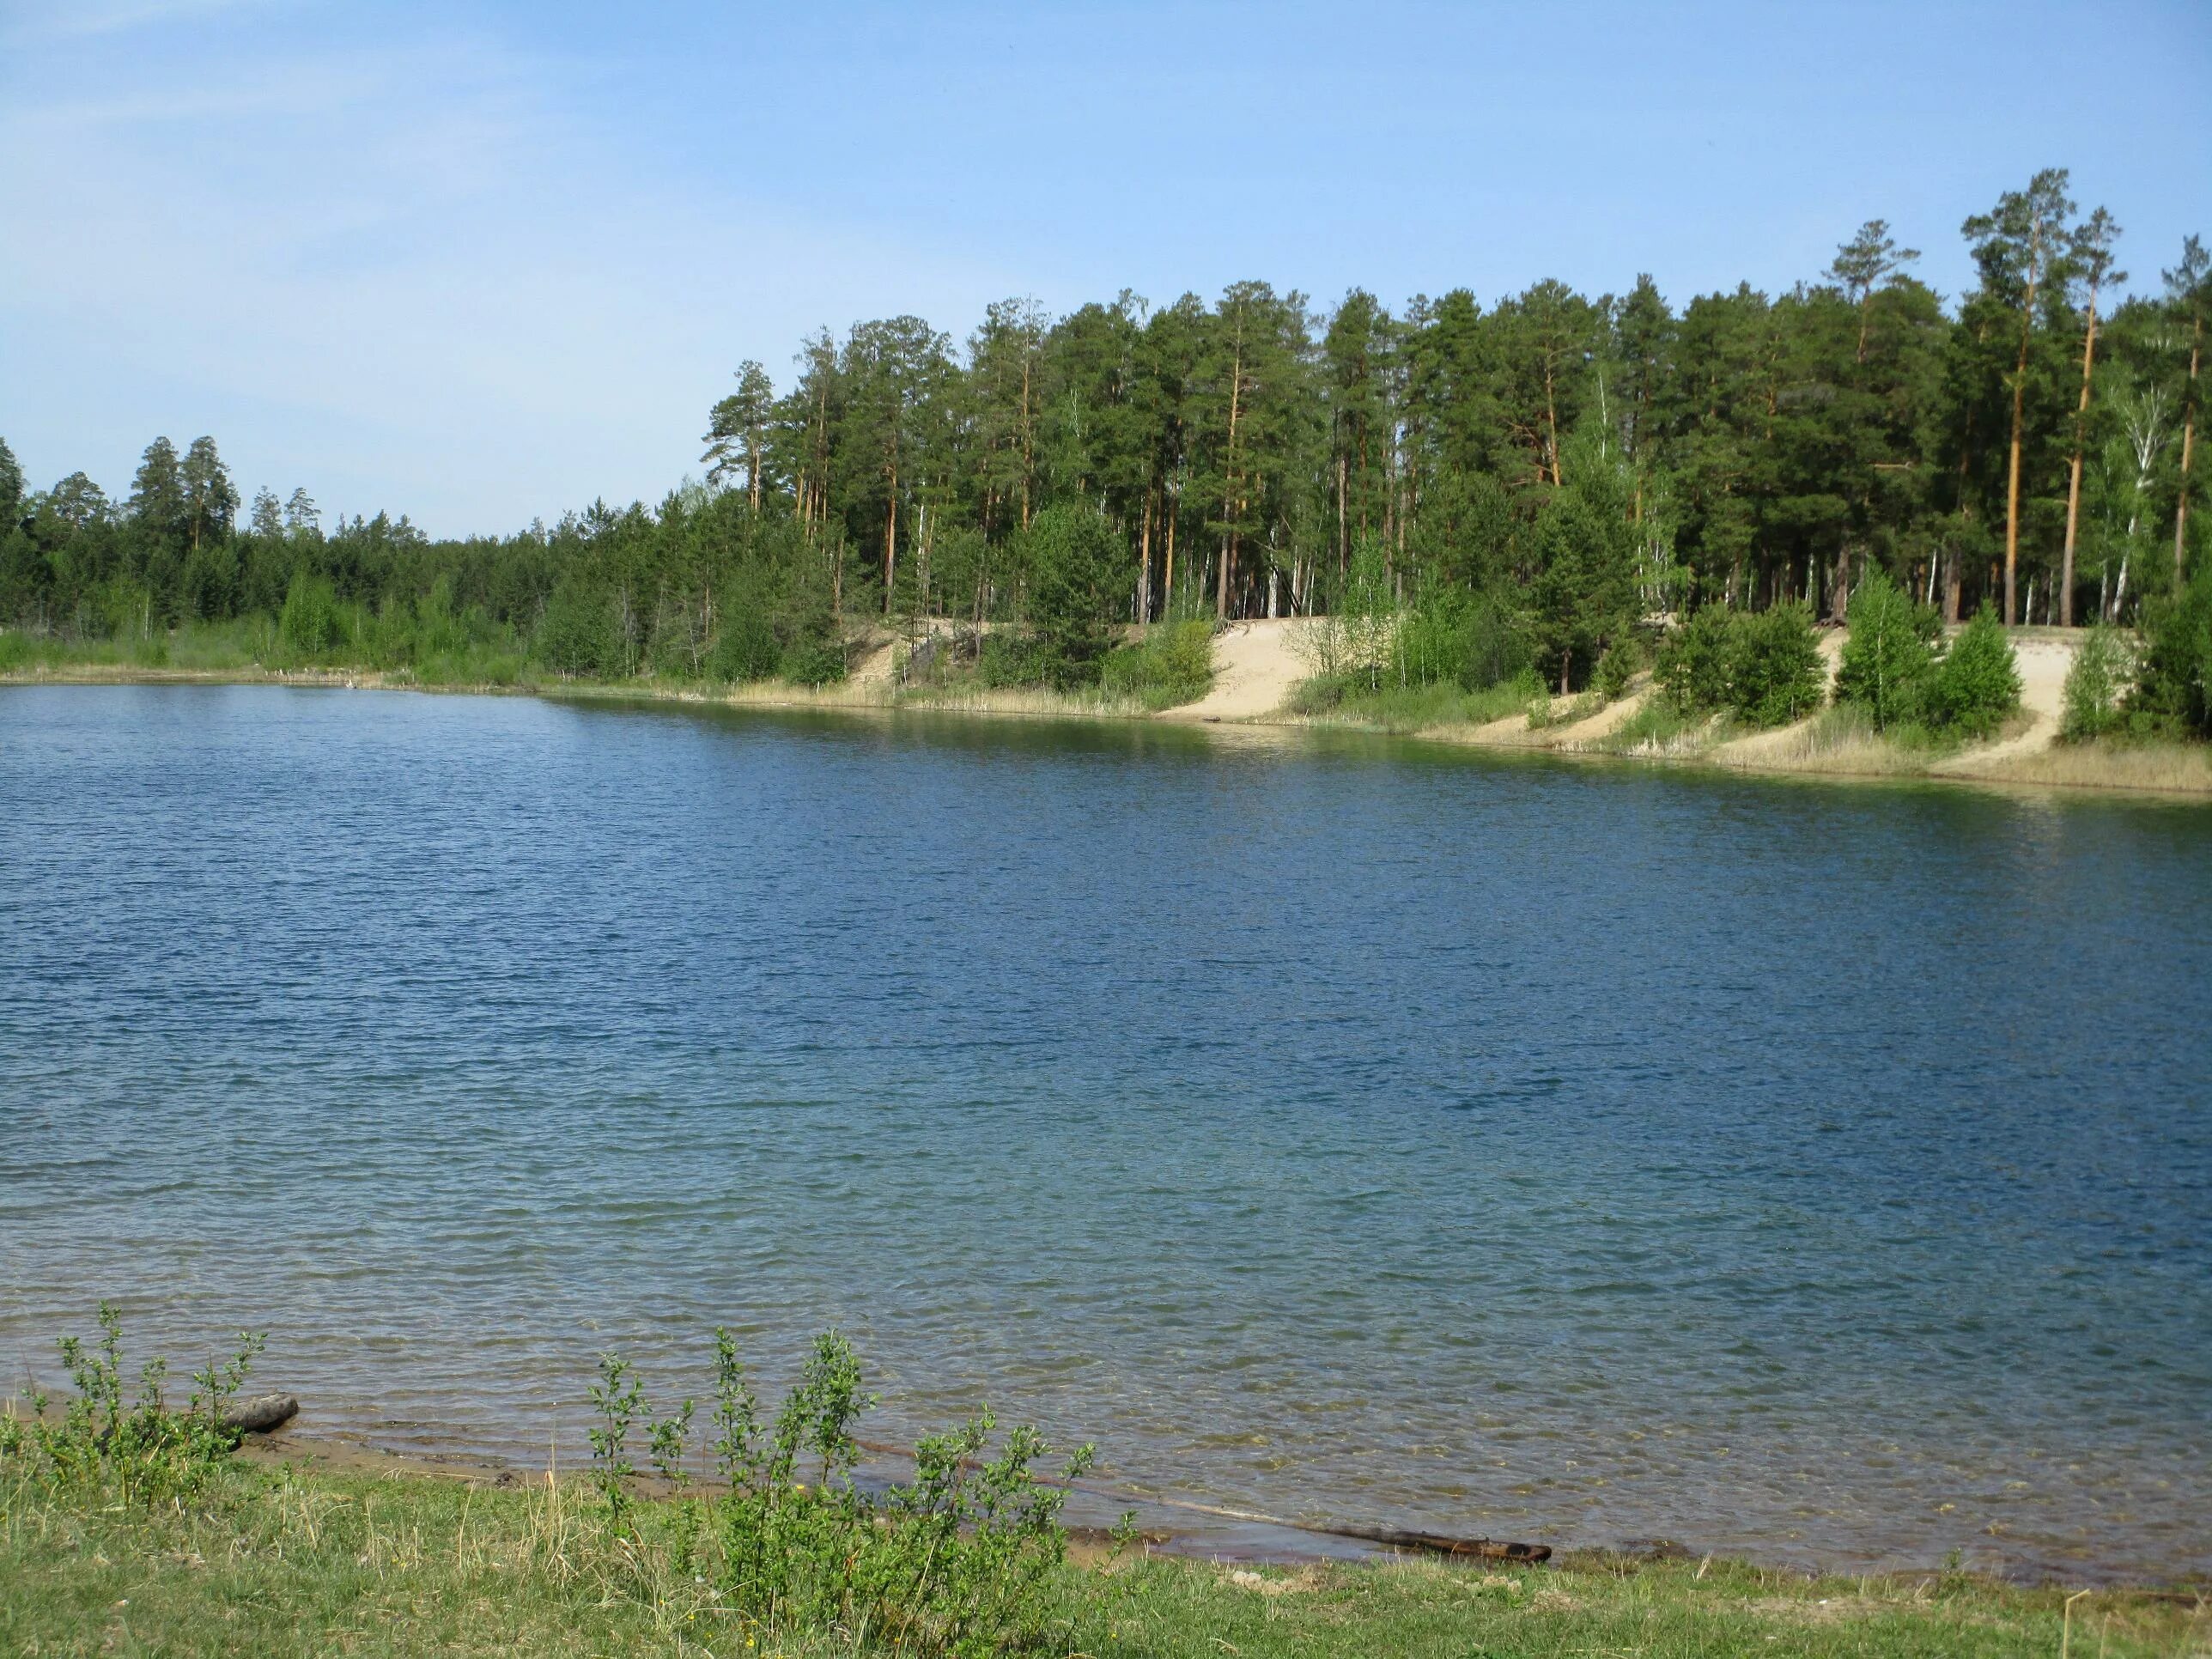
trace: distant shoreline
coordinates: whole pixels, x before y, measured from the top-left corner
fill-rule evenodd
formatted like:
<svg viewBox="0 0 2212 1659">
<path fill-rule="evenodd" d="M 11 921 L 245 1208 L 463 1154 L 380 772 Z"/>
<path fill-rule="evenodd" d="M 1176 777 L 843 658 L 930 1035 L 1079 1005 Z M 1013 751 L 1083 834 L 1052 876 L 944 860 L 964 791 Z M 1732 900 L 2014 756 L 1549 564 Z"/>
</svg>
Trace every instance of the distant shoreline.
<svg viewBox="0 0 2212 1659">
<path fill-rule="evenodd" d="M 1652 763 L 1712 774 L 1812 778 L 1851 782 L 1930 782 L 2190 799 L 2212 797 L 2212 746 L 2179 744 L 2024 745 L 2017 735 L 1974 751 L 1923 758 L 1868 743 L 1815 753 L 1792 753 L 1784 741 L 1799 728 L 1759 733 L 1709 748 L 1647 753 L 1604 747 L 1605 734 L 1638 707 L 1641 693 L 1552 728 L 1532 727 L 1520 716 L 1482 725 L 1439 725 L 1401 731 L 1355 717 L 1309 716 L 1273 706 L 1252 713 L 1250 700 L 1212 693 L 1194 703 L 1154 713 L 1132 702 L 1027 688 L 980 689 L 942 695 L 896 689 L 886 680 L 849 680 L 819 689 L 775 681 L 707 688 L 640 682 L 533 681 L 512 684 L 428 682 L 375 670 L 161 667 L 136 664 L 33 665 L 0 672 L 0 686 L 246 685 L 541 697 L 556 701 L 633 702 L 835 713 L 915 713 L 1285 731 L 1307 729 L 1383 736 L 1506 753 Z"/>
</svg>

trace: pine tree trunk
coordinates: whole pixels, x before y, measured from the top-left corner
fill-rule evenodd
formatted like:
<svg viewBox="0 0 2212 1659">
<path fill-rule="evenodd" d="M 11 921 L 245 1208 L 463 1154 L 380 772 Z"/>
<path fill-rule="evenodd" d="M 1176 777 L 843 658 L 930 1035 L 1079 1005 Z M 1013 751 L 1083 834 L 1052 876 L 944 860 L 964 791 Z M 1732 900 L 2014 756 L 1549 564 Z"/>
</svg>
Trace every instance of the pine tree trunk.
<svg viewBox="0 0 2212 1659">
<path fill-rule="evenodd" d="M 1944 576 L 1944 600 L 1942 619 L 1947 625 L 1954 625 L 1959 622 L 1962 582 L 1959 553 L 1948 539 L 1943 552 Z M 1962 520 L 1971 522 L 1972 517 L 1968 491 L 1973 434 L 1973 404 L 1968 402 L 1962 434 L 1958 482 L 1958 512 Z"/>
<path fill-rule="evenodd" d="M 1561 468 L 1553 363 L 1547 353 L 1545 364 L 1545 382 L 1547 399 L 1547 413 L 1549 438 L 1552 481 L 1555 488 L 1564 485 Z"/>
<path fill-rule="evenodd" d="M 1137 620 L 1141 626 L 1148 627 L 1151 621 L 1151 576 L 1150 548 L 1153 501 L 1153 491 L 1148 486 L 1144 499 L 1141 520 L 1139 572 L 1137 592 Z"/>
<path fill-rule="evenodd" d="M 884 565 L 884 613 L 887 619 L 892 615 L 895 572 L 897 480 L 896 465 L 890 470 L 890 494 L 887 515 Z"/>
<path fill-rule="evenodd" d="M 2016 622 L 2015 592 L 2018 540 L 2018 524 L 2025 379 L 2027 349 L 2024 336 L 2014 392 L 2011 430 L 2008 448 L 2007 522 L 2003 571 L 2004 621 L 2008 627 Z"/>
<path fill-rule="evenodd" d="M 2030 352 L 2033 307 L 2036 296 L 2041 225 L 2037 223 L 2029 253 L 2029 277 L 2022 312 L 2022 325 L 2014 387 L 2008 454 L 2007 526 L 2004 566 L 2004 622 L 2008 628 L 2016 623 L 2015 594 L 2025 381 Z"/>
<path fill-rule="evenodd" d="M 1033 470 L 1033 438 L 1030 409 L 1031 365 L 1025 351 L 1023 368 L 1022 415 L 1024 469 L 1022 493 L 1022 522 L 1024 532 L 1029 528 L 1031 518 L 1031 477 Z"/>
<path fill-rule="evenodd" d="M 2075 441 L 2071 459 L 2066 525 L 2062 564 L 2059 611 L 2059 626 L 2072 628 L 2079 502 L 2083 470 L 2087 418 L 2091 399 L 2094 345 L 2097 330 L 2097 288 L 2093 281 L 2089 295 L 2081 386 L 2077 413 Z"/>
<path fill-rule="evenodd" d="M 1179 512 L 1179 494 L 1176 491 L 1169 491 L 1169 499 L 1163 504 L 1166 521 L 1164 551 L 1162 609 L 1164 616 L 1174 603 L 1173 579 L 1175 565 L 1175 537 Z"/>
<path fill-rule="evenodd" d="M 1337 481 L 1340 555 L 1340 568 L 1348 562 L 1348 518 L 1346 497 L 1347 470 L 1347 458 L 1340 448 L 1338 457 Z"/>
<path fill-rule="evenodd" d="M 1229 525 L 1222 541 L 1222 562 L 1218 574 L 1217 621 L 1226 621 L 1235 547 L 1237 495 L 1236 443 L 1241 403 L 1241 337 L 1232 363 L 1232 393 L 1228 435 L 1227 462 L 1224 494 Z"/>
<path fill-rule="evenodd" d="M 2174 595 L 2179 599 L 2185 586 L 2185 537 L 2193 450 L 2193 441 L 2203 326 L 2201 314 L 2193 329 L 2187 409 L 2179 471 L 2174 542 Z"/>
</svg>

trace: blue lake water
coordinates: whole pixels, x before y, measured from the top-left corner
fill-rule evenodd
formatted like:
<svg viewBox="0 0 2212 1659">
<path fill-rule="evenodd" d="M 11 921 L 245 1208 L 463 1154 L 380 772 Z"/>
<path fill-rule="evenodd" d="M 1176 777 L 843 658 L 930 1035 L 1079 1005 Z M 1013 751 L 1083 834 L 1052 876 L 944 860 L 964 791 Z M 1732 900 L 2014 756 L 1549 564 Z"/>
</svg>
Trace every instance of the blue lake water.
<svg viewBox="0 0 2212 1659">
<path fill-rule="evenodd" d="M 584 1383 L 602 1347 L 635 1356 L 656 1393 L 703 1392 L 710 1328 L 728 1323 L 775 1381 L 811 1332 L 840 1325 L 864 1352 L 891 1440 L 977 1403 L 1099 1445 L 1110 1481 L 1215 1504 L 1577 1544 L 1646 1540 L 1838 1566 L 1966 1560 L 2069 1577 L 2212 1571 L 2212 810 L 2196 805 L 1735 779 L 1330 736 L 916 716 L 819 716 L 265 688 L 0 689 L 0 1365 L 56 1378 L 51 1340 L 117 1298 L 134 1345 L 197 1363 L 240 1325 L 270 1333 L 262 1374 L 307 1398 L 309 1425 L 398 1448 L 579 1456 Z"/>
</svg>

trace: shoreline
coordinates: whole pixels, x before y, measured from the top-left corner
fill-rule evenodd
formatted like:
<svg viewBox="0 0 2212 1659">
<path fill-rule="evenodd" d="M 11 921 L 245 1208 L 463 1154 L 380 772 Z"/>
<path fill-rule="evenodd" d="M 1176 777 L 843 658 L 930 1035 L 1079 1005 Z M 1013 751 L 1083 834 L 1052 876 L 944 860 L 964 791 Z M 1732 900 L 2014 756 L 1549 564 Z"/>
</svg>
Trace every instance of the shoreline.
<svg viewBox="0 0 2212 1659">
<path fill-rule="evenodd" d="M 584 1479 L 488 1488 L 418 1474 L 264 1466 L 216 1468 L 190 1505 L 112 1502 L 113 1488 L 21 1493 L 0 1522 L 0 1574 L 17 1594 L 0 1599 L 0 1645 L 24 1652 L 375 1650 L 496 1653 L 515 1659 L 601 1651 L 849 1659 L 872 1616 L 896 1617 L 920 1595 L 874 1589 L 854 1627 L 850 1601 L 776 1601 L 777 1582 L 807 1589 L 810 1570 L 836 1572 L 836 1561 L 799 1545 L 766 1599 L 756 1592 L 697 1488 L 688 1504 L 631 1501 L 617 1516 Z M 1321 1653 L 1553 1659 L 1561 1653 L 1790 1653 L 1820 1659 L 2080 1652 L 2128 1659 L 2200 1650 L 2212 1607 L 2203 1587 L 2022 1585 L 1951 1567 L 1899 1572 L 1808 1574 L 1692 1553 L 1579 1552 L 1536 1565 L 1406 1557 L 1303 1564 L 1176 1558 L 1137 1537 L 1066 1524 L 979 1582 L 1006 1638 L 989 1649 L 1124 1659 L 1306 1659 Z"/>
<path fill-rule="evenodd" d="M 1139 1516 L 1135 1537 L 1147 1555 L 1212 1566 L 1273 1565 L 1305 1569 L 1375 1567 L 1411 1560 L 1487 1571 L 1501 1565 L 1471 1555 L 1401 1547 L 1276 1518 L 1212 1528 L 1165 1525 L 1143 1511 L 1175 1506 L 1179 1501 L 1103 1490 L 1088 1483 L 1073 1489 L 1074 1515 L 1067 1524 L 1073 1559 L 1087 1565 L 1106 1559 L 1116 1516 L 1126 1510 Z M 1841 1577 L 1897 1585 L 1931 1584 L 1960 1572 L 1984 1583 L 2025 1593 L 2086 1584 L 2103 1597 L 2197 1605 L 2212 1595 L 2212 1584 L 2186 1577 L 2164 1580 L 2104 1568 L 2069 1575 L 2055 1571 L 2021 1573 L 1938 1563 L 1869 1568 L 1834 1563 L 1796 1563 L 1722 1553 L 1668 1539 L 1549 1547 L 1534 1561 L 1505 1565 L 1570 1573 L 1619 1571 L 1625 1564 L 1706 1563 L 1808 1583 Z M 285 1426 L 271 1433 L 248 1435 L 234 1455 L 243 1463 L 273 1471 L 304 1472 L 316 1477 L 413 1484 L 456 1482 L 471 1490 L 520 1492 L 588 1478 L 589 1464 L 531 1468 L 488 1454 L 403 1451 L 376 1446 L 363 1434 Z M 680 1495 L 677 1487 L 657 1475 L 640 1474 L 630 1482 L 641 1498 L 659 1501 Z M 904 1462 L 865 1441 L 872 1474 Z M 714 1484 L 693 1481 L 690 1492 L 712 1492 Z M 1210 1513 L 1206 1504 L 1183 1505 Z"/>
<path fill-rule="evenodd" d="M 2044 793 L 2057 792 L 2178 801 L 2212 800 L 2212 750 L 2185 744 L 2069 746 L 2046 740 L 2039 721 L 1988 744 L 1886 765 L 1830 763 L 1821 753 L 1787 759 L 1786 740 L 1813 722 L 1728 738 L 1701 748 L 1638 751 L 1607 748 L 1603 734 L 1634 712 L 1638 693 L 1559 726 L 1530 727 L 1520 714 L 1482 725 L 1443 723 L 1401 731 L 1371 720 L 1305 715 L 1275 706 L 1261 712 L 1201 713 L 1215 696 L 1158 711 L 1033 688 L 1010 688 L 942 696 L 896 690 L 886 680 L 850 680 L 819 691 L 777 681 L 719 688 L 599 682 L 426 682 L 377 670 L 232 668 L 202 669 L 97 664 L 0 672 L 0 686 L 270 686 L 464 696 L 530 696 L 558 702 L 631 702 L 836 714 L 919 714 L 1275 732 L 1325 732 L 1564 760 L 1637 763 L 1719 775 L 1867 783 L 1930 783 Z M 2130 769 L 2185 756 L 2202 775 L 2179 782 L 2125 775 Z"/>
</svg>

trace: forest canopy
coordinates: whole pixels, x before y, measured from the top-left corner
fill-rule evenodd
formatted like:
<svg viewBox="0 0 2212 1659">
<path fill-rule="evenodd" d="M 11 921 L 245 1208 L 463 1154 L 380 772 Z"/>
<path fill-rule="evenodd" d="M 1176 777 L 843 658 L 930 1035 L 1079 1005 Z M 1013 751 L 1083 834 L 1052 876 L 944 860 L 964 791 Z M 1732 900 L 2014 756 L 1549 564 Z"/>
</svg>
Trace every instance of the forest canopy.
<svg viewBox="0 0 2212 1659">
<path fill-rule="evenodd" d="M 1778 295 L 1742 286 L 1672 305 L 1649 277 L 1594 297 L 1548 280 L 1486 304 L 1465 289 L 1390 307 L 1356 289 L 1327 310 L 1256 280 L 1155 306 L 1127 292 L 1054 319 L 1026 300 L 996 303 L 963 341 L 904 315 L 805 340 L 784 383 L 748 362 L 705 418 L 703 471 L 653 507 L 599 503 L 507 537 L 434 540 L 386 514 L 326 526 L 304 489 L 242 498 L 212 438 L 154 441 L 120 501 L 80 471 L 33 492 L 0 446 L 0 619 L 32 633 L 91 639 L 254 617 L 294 650 L 418 659 L 495 640 L 554 672 L 596 677 L 834 678 L 848 619 L 950 619 L 1030 631 L 1036 678 L 1096 674 L 1103 632 L 1122 622 L 1328 613 L 1358 597 L 1481 632 L 1489 660 L 1525 660 L 1563 688 L 1582 684 L 1632 630 L 1714 605 L 1757 611 L 1793 603 L 1838 621 L 1869 571 L 1955 623 L 1988 605 L 2008 621 L 2117 622 L 2178 590 L 2203 551 L 2200 372 L 2212 263 L 2192 236 L 2156 285 L 2118 302 L 2119 228 L 2101 208 L 2083 215 L 2053 169 L 1964 223 L 1978 281 L 1949 303 L 1912 275 L 1917 255 L 1876 219 L 1843 242 L 1828 270 Z"/>
</svg>

